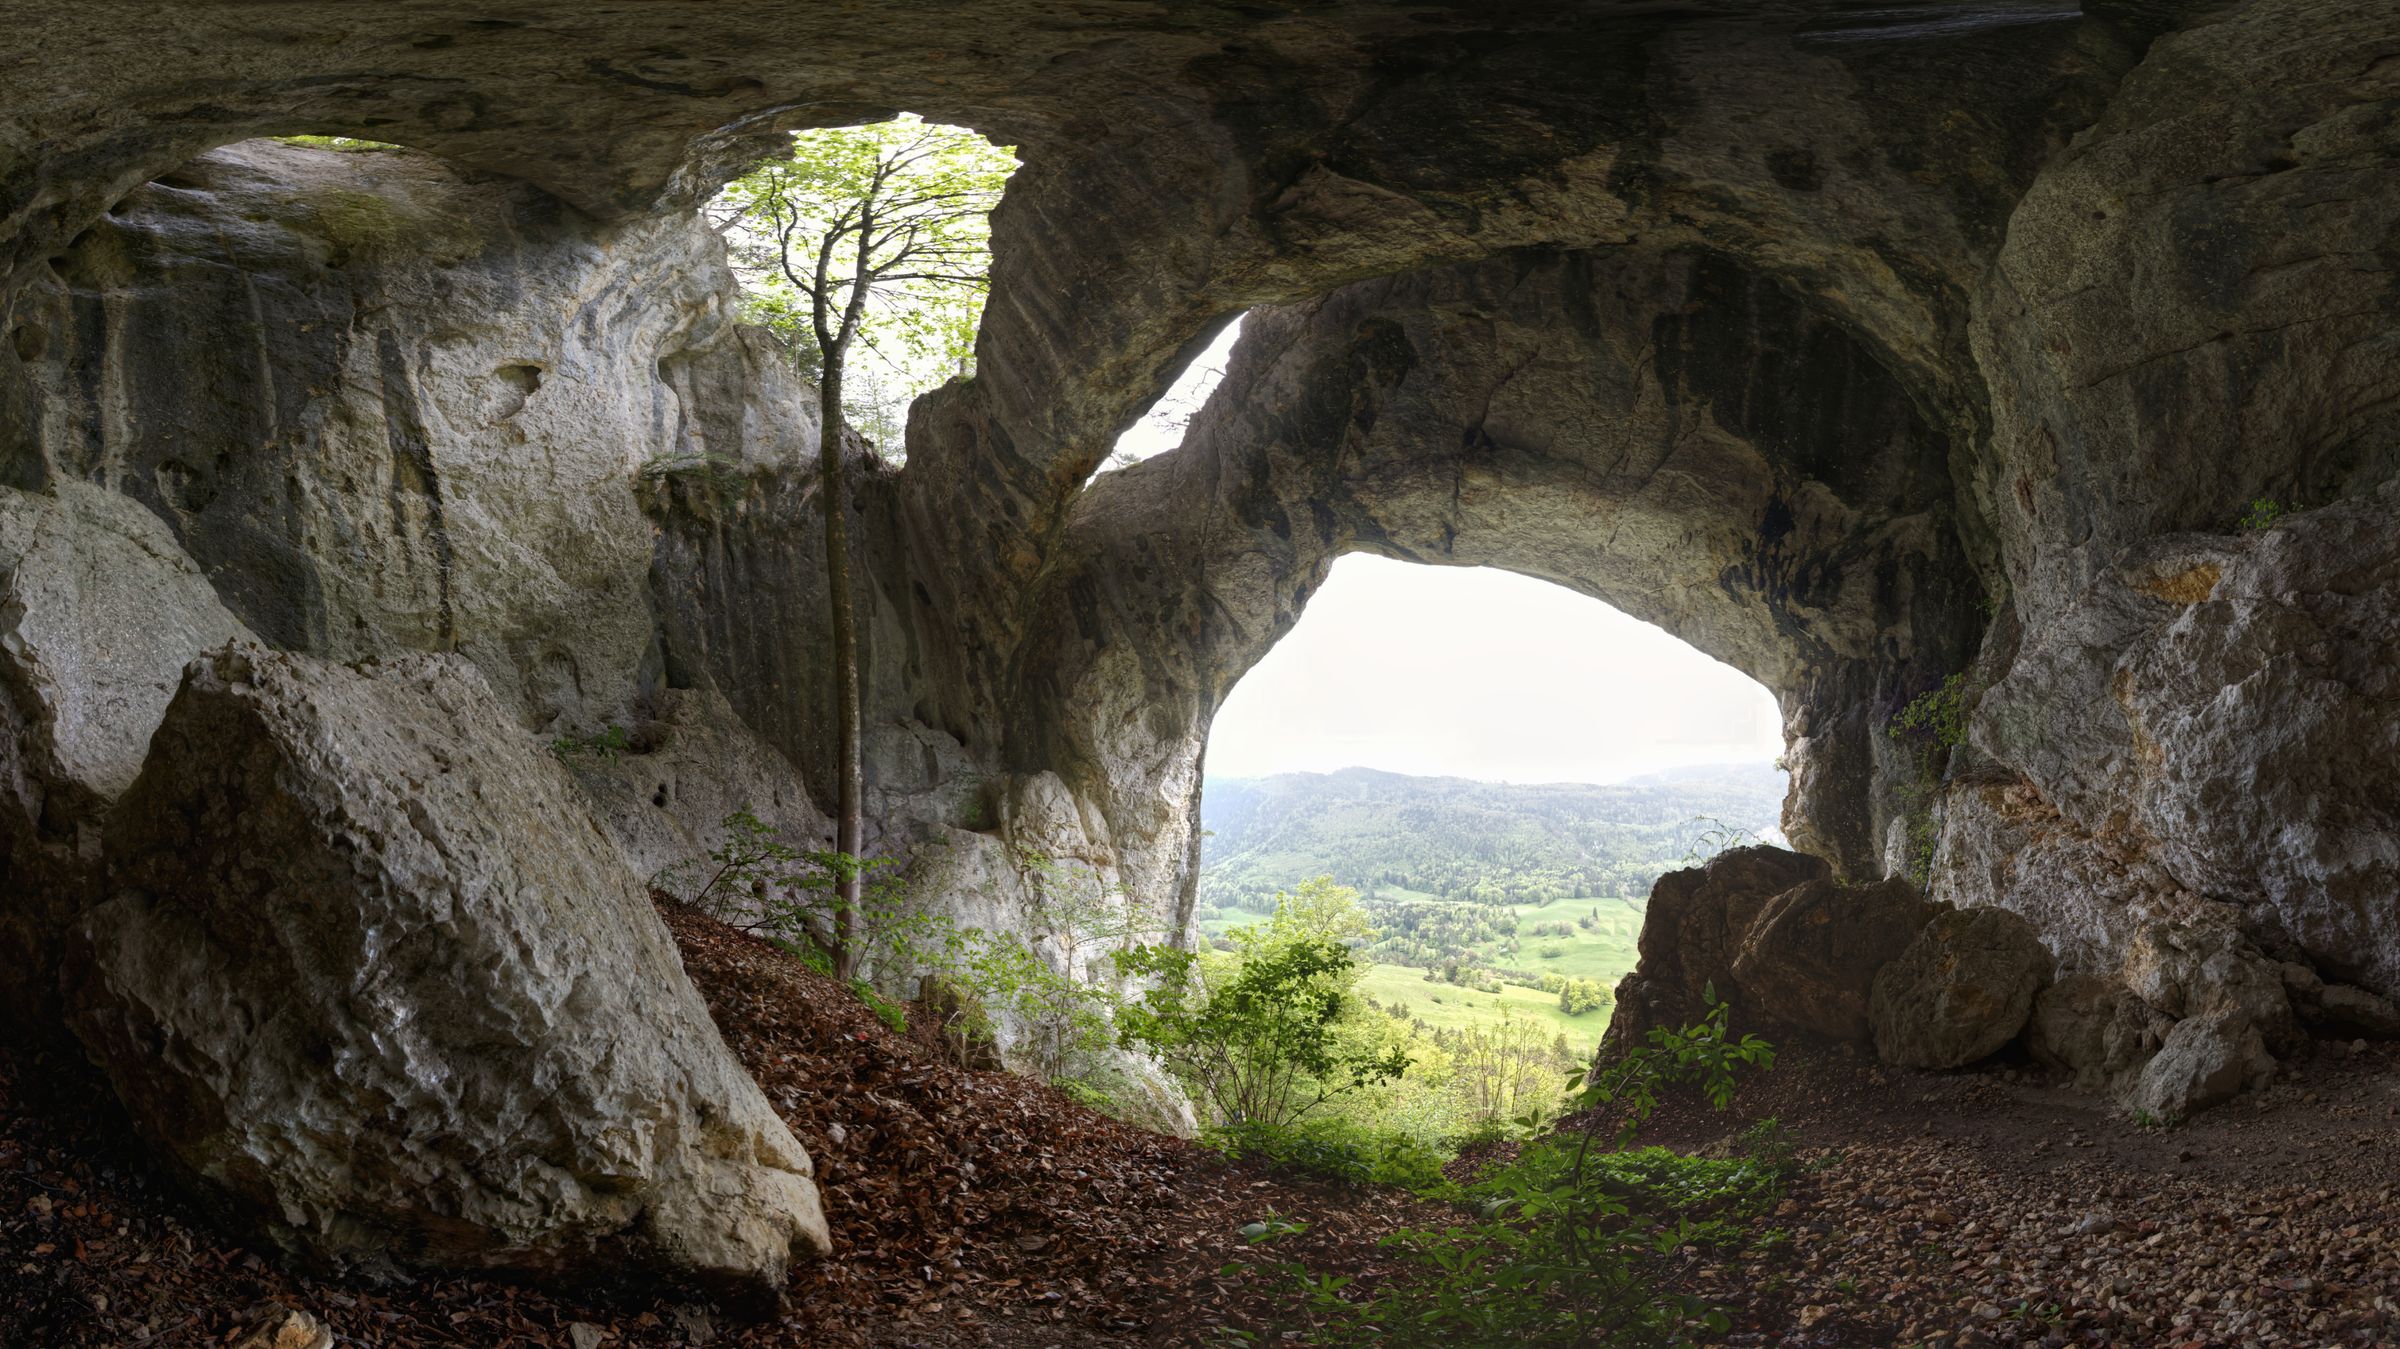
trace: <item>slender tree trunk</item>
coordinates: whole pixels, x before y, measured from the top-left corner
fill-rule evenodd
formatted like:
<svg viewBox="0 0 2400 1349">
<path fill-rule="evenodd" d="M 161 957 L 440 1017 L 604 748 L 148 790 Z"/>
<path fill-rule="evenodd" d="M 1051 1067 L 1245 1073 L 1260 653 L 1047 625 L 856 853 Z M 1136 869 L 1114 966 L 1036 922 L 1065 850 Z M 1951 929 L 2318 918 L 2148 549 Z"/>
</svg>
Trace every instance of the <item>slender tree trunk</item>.
<svg viewBox="0 0 2400 1349">
<path fill-rule="evenodd" d="M 862 879 L 858 866 L 863 851 L 863 770 L 861 744 L 862 717 L 856 620 L 847 531 L 847 508 L 843 459 L 842 351 L 827 351 L 820 379 L 821 442 L 820 467 L 833 664 L 836 732 L 836 850 L 846 858 L 838 875 L 833 956 L 836 976 L 845 980 L 855 977 L 860 963 L 859 934 Z"/>
</svg>

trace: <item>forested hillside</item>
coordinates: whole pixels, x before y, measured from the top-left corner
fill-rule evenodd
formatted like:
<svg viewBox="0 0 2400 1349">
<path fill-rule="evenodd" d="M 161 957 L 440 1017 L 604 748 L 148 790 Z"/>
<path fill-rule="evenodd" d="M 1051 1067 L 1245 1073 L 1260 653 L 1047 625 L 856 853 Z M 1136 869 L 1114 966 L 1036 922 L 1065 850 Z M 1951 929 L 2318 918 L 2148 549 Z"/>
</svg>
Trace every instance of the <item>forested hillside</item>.
<svg viewBox="0 0 2400 1349">
<path fill-rule="evenodd" d="M 1643 897 L 1659 874 L 1722 845 L 1729 829 L 1773 839 L 1784 789 L 1784 774 L 1764 764 L 1681 770 L 1614 784 L 1497 784 L 1453 778 L 1421 778 L 1356 767 L 1329 774 L 1287 774 L 1258 779 L 1212 779 L 1202 801 L 1205 840 L 1200 902 L 1208 907 L 1264 909 L 1278 890 L 1323 873 L 1372 897 L 1391 891 L 1482 904 L 1518 904 L 1587 897 Z"/>
</svg>

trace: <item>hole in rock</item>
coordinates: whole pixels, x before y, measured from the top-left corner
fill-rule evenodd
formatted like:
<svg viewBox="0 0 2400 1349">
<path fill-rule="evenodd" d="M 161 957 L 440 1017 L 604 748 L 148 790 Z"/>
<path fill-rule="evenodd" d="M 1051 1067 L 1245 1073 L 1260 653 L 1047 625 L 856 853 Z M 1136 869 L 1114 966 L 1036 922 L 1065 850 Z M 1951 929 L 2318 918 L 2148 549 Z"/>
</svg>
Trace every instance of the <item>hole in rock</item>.
<svg viewBox="0 0 2400 1349">
<path fill-rule="evenodd" d="M 1123 468 L 1180 446 L 1194 419 L 1224 377 L 1231 354 L 1241 335 L 1244 316 L 1237 315 L 1212 341 L 1193 358 L 1138 422 L 1121 434 L 1104 466 L 1109 469 Z"/>
<path fill-rule="evenodd" d="M 798 373 L 823 387 L 830 365 L 838 376 L 843 417 L 885 459 L 902 460 L 908 409 L 917 397 L 952 380 L 974 378 L 976 341 L 991 269 L 990 217 L 1018 163 L 1012 147 L 996 145 L 973 130 L 905 115 L 889 122 L 795 132 L 788 155 L 763 161 L 727 185 L 703 212 L 722 237 L 743 295 L 743 317 L 770 334 Z M 846 318 L 853 296 L 865 298 L 855 318 Z M 874 222 L 861 256 L 861 221 Z"/>
<path fill-rule="evenodd" d="M 1279 892 L 1312 899 L 1294 912 L 1348 909 L 1326 884 L 1356 893 L 1350 927 L 1335 932 L 1367 966 L 1357 986 L 1379 1031 L 1410 1045 L 1423 1065 L 1342 1107 L 1367 1126 L 1400 1128 L 1431 1142 L 1552 1104 L 1559 1075 L 1587 1064 L 1612 1010 L 1616 982 L 1632 969 L 1650 887 L 1657 876 L 1743 842 L 1780 842 L 1782 718 L 1769 690 L 1660 629 L 1559 585 L 1495 569 L 1435 567 L 1358 554 L 1340 560 L 1291 633 L 1242 678 L 1216 715 L 1207 748 L 1202 869 L 1193 937 L 1230 951 L 1230 930 L 1273 921 Z"/>
</svg>

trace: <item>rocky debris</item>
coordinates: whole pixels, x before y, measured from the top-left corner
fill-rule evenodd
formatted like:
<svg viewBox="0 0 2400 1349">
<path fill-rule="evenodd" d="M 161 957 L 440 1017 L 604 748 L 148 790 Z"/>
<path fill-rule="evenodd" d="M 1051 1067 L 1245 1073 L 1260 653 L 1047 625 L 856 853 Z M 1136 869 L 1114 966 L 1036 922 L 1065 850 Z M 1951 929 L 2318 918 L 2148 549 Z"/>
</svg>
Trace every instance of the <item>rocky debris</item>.
<svg viewBox="0 0 2400 1349">
<path fill-rule="evenodd" d="M 1956 1068 L 1996 1053 L 2027 1026 L 2037 994 L 2051 980 L 2054 961 L 2029 923 L 2002 910 L 1944 911 L 1927 924 L 1897 959 L 1882 968 L 1873 982 L 1870 1013 L 1877 1054 L 1887 1062 L 1915 1068 Z"/>
<path fill-rule="evenodd" d="M 2143 1068 L 2129 1095 L 2129 1104 L 2157 1120 L 2179 1120 L 2233 1098 L 2242 1091 L 2262 1088 L 2272 1081 L 2276 1066 L 2257 1027 L 2240 1011 L 2216 1011 L 2177 1021 L 2156 1055 Z"/>
<path fill-rule="evenodd" d="M 793 1257 L 824 1252 L 828 1238 L 806 1154 L 724 1046 L 620 853 L 553 757 L 516 728 L 473 667 L 453 657 L 415 657 L 353 670 L 294 655 L 235 650 L 193 663 L 108 831 L 112 898 L 81 918 L 68 999 L 74 1028 L 150 1140 L 218 1197 L 303 1257 L 374 1274 L 457 1265 L 551 1274 L 645 1267 L 771 1303 Z"/>
<path fill-rule="evenodd" d="M 2312 1030 L 2321 1034 L 2354 1034 L 2379 1039 L 2400 1038 L 2400 1009 L 2392 1001 L 2353 986 L 2327 983 L 2310 967 L 2287 961 L 2278 967 L 2295 1014 Z"/>
<path fill-rule="evenodd" d="M 2071 974 L 2058 979 L 2037 995 L 2028 1035 L 2029 1049 L 2038 1061 L 2071 1074 L 2080 1090 L 2111 1094 L 2158 1053 L 2174 1023 L 2125 990 L 2116 980 L 2089 974 Z"/>
<path fill-rule="evenodd" d="M 2186 1018 L 2221 1013 L 2235 1013 L 2258 1029 L 2272 1049 L 2285 1053 L 2296 1051 L 2302 1039 L 2281 968 L 2233 929 L 2213 926 L 2173 926 L 2152 922 L 2136 932 L 2121 971 L 2128 989 L 2155 1009 L 2171 1017 Z"/>
<path fill-rule="evenodd" d="M 318 1318 L 305 1311 L 269 1304 L 252 1331 L 233 1344 L 232 1349 L 333 1349 L 335 1342 L 333 1334 Z"/>
<path fill-rule="evenodd" d="M 1872 1036 L 1868 1005 L 1877 973 L 1908 947 L 1937 911 L 1909 881 L 1897 877 L 1867 886 L 1844 886 L 1827 878 L 1806 882 L 1767 901 L 1743 936 L 1732 966 L 1734 981 L 1761 1015 L 1833 1039 L 1864 1041 Z"/>
<path fill-rule="evenodd" d="M 2390 1000 L 2348 985 L 2328 984 L 2323 990 L 2314 1009 L 2316 1024 L 2338 1032 L 2347 1031 L 2366 1037 L 2381 1039 L 2400 1039 L 2400 1009 Z"/>
</svg>

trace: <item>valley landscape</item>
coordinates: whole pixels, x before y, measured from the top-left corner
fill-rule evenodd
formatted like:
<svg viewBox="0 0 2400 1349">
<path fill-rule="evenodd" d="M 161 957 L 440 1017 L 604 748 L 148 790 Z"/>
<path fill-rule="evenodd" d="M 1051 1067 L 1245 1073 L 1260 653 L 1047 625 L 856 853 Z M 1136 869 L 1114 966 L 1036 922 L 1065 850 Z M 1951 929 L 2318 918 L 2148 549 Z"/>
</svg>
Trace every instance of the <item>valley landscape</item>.
<svg viewBox="0 0 2400 1349">
<path fill-rule="evenodd" d="M 1203 862 L 1195 927 L 1212 940 L 1272 913 L 1277 895 L 1319 875 L 1356 892 L 1375 933 L 1356 944 L 1371 965 L 1359 993 L 1432 1029 L 1488 1028 L 1510 1018 L 1538 1023 L 1586 1057 L 1607 1026 L 1617 981 L 1634 969 L 1647 897 L 1657 876 L 1741 843 L 1776 842 L 1785 775 L 1767 764 L 1689 768 L 1636 777 L 1620 784 L 1509 784 L 1398 774 L 1363 768 L 1209 781 L 1202 802 Z M 1587 985 L 1571 1002 L 1561 997 L 1568 980 Z"/>
</svg>

